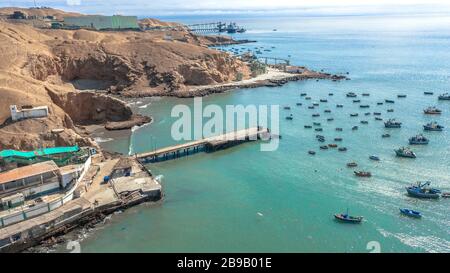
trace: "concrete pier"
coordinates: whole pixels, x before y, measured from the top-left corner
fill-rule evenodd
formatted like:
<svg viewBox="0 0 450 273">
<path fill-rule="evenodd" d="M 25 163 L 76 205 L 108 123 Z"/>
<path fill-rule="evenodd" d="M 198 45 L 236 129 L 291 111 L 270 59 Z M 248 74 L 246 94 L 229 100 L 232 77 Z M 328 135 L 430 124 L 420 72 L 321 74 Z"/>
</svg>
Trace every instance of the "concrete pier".
<svg viewBox="0 0 450 273">
<path fill-rule="evenodd" d="M 246 142 L 255 141 L 261 139 L 270 139 L 270 130 L 262 127 L 253 127 L 250 128 L 201 139 L 181 144 L 163 148 L 150 152 L 136 154 L 135 156 L 141 163 L 152 163 L 170 160 L 202 151 L 207 152 L 212 152 L 234 146 Z"/>
</svg>

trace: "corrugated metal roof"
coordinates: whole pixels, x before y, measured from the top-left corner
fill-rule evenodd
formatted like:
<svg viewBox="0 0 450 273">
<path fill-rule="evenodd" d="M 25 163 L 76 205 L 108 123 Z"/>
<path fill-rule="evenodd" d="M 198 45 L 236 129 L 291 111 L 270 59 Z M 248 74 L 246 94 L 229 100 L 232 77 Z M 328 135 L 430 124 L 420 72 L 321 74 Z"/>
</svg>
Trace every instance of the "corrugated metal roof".
<svg viewBox="0 0 450 273">
<path fill-rule="evenodd" d="M 118 15 L 108 16 L 88 15 L 90 16 L 68 17 L 64 17 L 64 24 L 67 26 L 72 26 L 86 28 L 91 28 L 99 30 L 106 29 L 138 29 L 139 27 L 136 16 L 122 16 Z"/>
<path fill-rule="evenodd" d="M 13 181 L 18 180 L 32 176 L 43 174 L 49 172 L 54 172 L 59 170 L 59 167 L 52 161 L 47 161 L 45 162 L 39 163 L 14 169 L 0 174 L 0 184 L 2 184 Z"/>
<path fill-rule="evenodd" d="M 0 157 L 6 158 L 11 157 L 32 158 L 39 156 L 51 155 L 63 153 L 70 153 L 79 151 L 79 147 L 76 145 L 77 146 L 59 147 L 46 148 L 33 151 L 26 151 L 8 150 L 4 150 L 0 151 Z"/>
</svg>

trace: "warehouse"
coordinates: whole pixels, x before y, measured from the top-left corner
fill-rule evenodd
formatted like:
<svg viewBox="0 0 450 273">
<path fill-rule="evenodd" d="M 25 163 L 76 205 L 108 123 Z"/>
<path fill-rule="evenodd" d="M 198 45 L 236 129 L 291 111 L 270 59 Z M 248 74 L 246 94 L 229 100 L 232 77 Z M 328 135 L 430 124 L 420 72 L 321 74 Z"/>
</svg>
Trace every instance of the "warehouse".
<svg viewBox="0 0 450 273">
<path fill-rule="evenodd" d="M 66 17 L 64 19 L 64 28 L 75 29 L 84 28 L 88 29 L 101 30 L 130 30 L 139 29 L 138 21 L 136 16 L 124 16 L 118 15 L 108 16 L 88 15 L 90 16 Z"/>
</svg>

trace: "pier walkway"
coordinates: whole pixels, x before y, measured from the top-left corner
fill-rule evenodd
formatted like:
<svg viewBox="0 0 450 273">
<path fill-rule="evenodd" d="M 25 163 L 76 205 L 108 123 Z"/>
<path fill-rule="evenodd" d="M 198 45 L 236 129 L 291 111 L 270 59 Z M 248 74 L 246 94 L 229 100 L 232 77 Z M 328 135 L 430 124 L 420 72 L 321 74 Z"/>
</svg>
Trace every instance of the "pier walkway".
<svg viewBox="0 0 450 273">
<path fill-rule="evenodd" d="M 209 152 L 213 152 L 217 150 L 223 149 L 246 142 L 259 140 L 260 139 L 270 139 L 270 130 L 262 127 L 255 127 L 246 129 L 223 134 L 216 136 L 206 138 L 163 148 L 153 151 L 134 155 L 141 163 L 151 163 L 169 160 L 201 151 Z"/>
</svg>

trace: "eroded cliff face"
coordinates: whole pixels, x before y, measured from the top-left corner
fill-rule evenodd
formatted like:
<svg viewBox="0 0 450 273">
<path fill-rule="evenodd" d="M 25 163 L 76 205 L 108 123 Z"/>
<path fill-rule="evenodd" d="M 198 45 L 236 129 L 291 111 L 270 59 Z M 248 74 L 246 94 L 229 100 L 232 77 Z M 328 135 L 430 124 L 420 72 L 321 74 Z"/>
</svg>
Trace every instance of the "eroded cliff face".
<svg viewBox="0 0 450 273">
<path fill-rule="evenodd" d="M 193 85 L 203 85 L 230 82 L 250 75 L 247 65 L 229 55 L 207 48 L 215 39 L 206 39 L 185 31 L 137 32 L 132 31 L 116 32 L 100 32 L 84 30 L 61 30 L 39 29 L 27 24 L 17 24 L 0 20 L 0 50 L 2 54 L 0 61 L 0 92 L 2 96 L 0 103 L 0 149 L 11 148 L 29 150 L 44 146 L 88 144 L 92 141 L 82 133 L 80 125 L 100 124 L 111 130 L 127 128 L 149 122 L 150 118 L 135 115 L 123 101 L 113 98 L 110 94 L 132 96 L 138 95 L 167 94 L 174 92 L 183 92 Z M 46 118 L 25 120 L 18 122 L 10 122 L 9 107 L 12 103 L 18 106 L 27 105 L 48 105 L 51 114 Z M 108 91 L 106 95 L 82 91 L 77 89 L 99 89 Z M 87 81 L 95 83 L 93 88 L 83 86 Z M 148 24 L 165 24 L 158 21 L 146 20 Z"/>
</svg>

